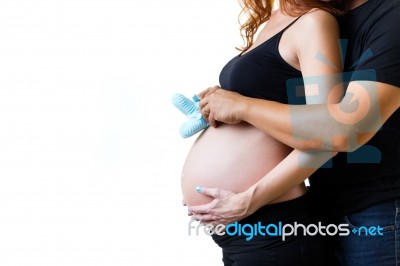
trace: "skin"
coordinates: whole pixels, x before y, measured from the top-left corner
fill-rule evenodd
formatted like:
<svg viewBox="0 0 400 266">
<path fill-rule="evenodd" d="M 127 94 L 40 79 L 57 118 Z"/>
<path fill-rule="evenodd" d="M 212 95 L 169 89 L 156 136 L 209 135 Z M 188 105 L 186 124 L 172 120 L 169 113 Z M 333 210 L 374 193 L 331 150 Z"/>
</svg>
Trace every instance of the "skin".
<svg viewBox="0 0 400 266">
<path fill-rule="evenodd" d="M 217 86 L 208 89 L 199 94 L 202 99 L 200 105 L 203 113 L 208 119 L 212 126 L 217 127 L 219 122 L 234 124 L 241 121 L 245 121 L 264 131 L 268 134 L 295 149 L 289 156 L 263 178 L 243 193 L 234 193 L 216 188 L 204 188 L 200 193 L 211 196 L 215 199 L 207 205 L 193 206 L 189 209 L 189 214 L 193 215 L 195 219 L 208 223 L 216 224 L 220 223 L 225 224 L 242 219 L 294 186 L 301 183 L 314 172 L 327 160 L 339 152 L 353 151 L 370 140 L 380 127 L 400 106 L 400 91 L 398 87 L 378 82 L 368 81 L 354 81 L 349 84 L 345 95 L 341 101 L 337 103 L 291 106 L 274 102 L 245 97 L 233 92 L 226 91 Z M 353 9 L 367 1 L 347 1 L 346 9 Z M 347 112 L 349 105 L 352 101 L 357 101 L 359 105 L 356 111 Z M 314 126 L 310 127 L 299 127 L 306 123 Z M 326 129 L 320 132 L 315 128 Z M 297 119 L 299 124 L 294 123 Z M 308 151 L 318 151 L 313 153 Z"/>
<path fill-rule="evenodd" d="M 324 89 L 321 88 L 317 98 L 315 96 L 307 98 L 307 104 L 333 102 L 338 102 L 340 95 L 342 95 L 342 90 L 332 90 L 332 87 L 338 83 L 342 79 L 337 73 L 341 71 L 340 52 L 337 40 L 338 38 L 338 30 L 337 23 L 333 16 L 322 10 L 313 10 L 299 19 L 296 23 L 286 30 L 281 39 L 279 46 L 279 51 L 284 60 L 294 67 L 302 71 L 302 73 L 311 76 L 322 76 L 325 83 Z M 266 27 L 261 31 L 251 50 L 276 34 L 296 19 L 278 12 L 274 12 Z M 273 199 L 270 203 L 289 200 L 300 196 L 305 193 L 304 185 L 297 184 L 297 186 Z M 183 183 L 184 195 L 188 201 L 189 205 L 193 205 L 193 202 L 198 202 L 201 198 L 192 194 L 200 195 L 193 190 L 193 192 L 187 190 L 189 186 L 196 187 L 197 183 L 193 184 L 186 181 Z M 305 60 L 305 58 L 315 58 L 314 54 L 321 50 L 333 63 L 333 66 L 326 65 L 317 60 Z M 269 160 L 268 163 L 272 163 L 274 167 L 289 154 L 291 149 L 284 149 L 284 157 L 275 154 L 274 159 L 280 158 L 276 160 Z M 248 185 L 242 185 L 235 188 L 237 193 L 246 189 L 258 181 L 253 178 L 246 178 Z M 311 32 L 320 31 L 320 34 L 314 34 L 311 36 L 305 36 L 301 40 L 295 33 L 300 31 L 306 31 Z M 215 183 L 218 177 L 209 179 L 207 175 L 205 183 Z M 235 187 L 234 184 L 224 184 L 225 190 L 227 186 Z M 242 178 L 235 178 L 233 173 L 230 177 L 237 181 Z M 313 46 L 305 42 L 311 38 Z M 313 92 L 306 85 L 306 93 Z M 245 167 L 256 168 L 250 165 L 245 162 Z M 191 167 L 189 162 L 189 172 L 187 176 L 190 176 Z M 194 176 L 199 173 L 195 169 Z M 208 202 L 210 198 L 203 196 Z M 270 153 L 274 150 L 271 146 Z M 321 23 L 323 27 L 317 27 Z M 268 168 L 266 164 L 262 168 Z M 283 153 L 277 150 L 274 152 Z M 300 187 L 304 189 L 295 189 Z M 219 143 L 214 144 L 219 146 Z M 269 170 L 262 173 L 269 172 Z M 250 51 L 246 51 L 245 54 Z"/>
<path fill-rule="evenodd" d="M 341 70 L 340 50 L 338 41 L 339 37 L 339 31 L 336 19 L 327 12 L 320 10 L 314 10 L 304 15 L 282 36 L 279 48 L 280 55 L 292 66 L 302 71 L 305 82 L 306 104 L 331 103 L 338 103 L 343 93 L 341 82 Z M 214 188 L 203 188 L 202 193 L 215 199 L 209 203 L 201 206 L 191 206 L 189 212 L 198 220 L 215 224 L 226 224 L 243 218 L 249 215 L 265 204 L 248 204 L 250 199 L 247 192 L 252 191 L 256 192 L 254 185 L 244 192 L 240 193 L 234 193 L 230 191 Z M 273 176 L 279 173 L 289 170 L 290 175 L 304 177 L 303 180 L 292 183 L 284 193 L 299 185 L 317 168 L 336 154 L 331 152 L 322 152 L 315 155 L 305 151 L 294 150 L 266 176 Z M 203 112 L 215 128 L 217 125 L 215 118 L 217 114 L 212 101 L 219 92 L 228 92 L 214 86 L 199 95 L 202 99 L 200 103 Z M 288 18 L 279 12 L 275 12 L 266 26 L 260 33 L 252 49 L 275 34 L 273 26 Z M 242 101 L 242 96 L 236 93 L 231 93 L 236 99 L 220 97 L 228 102 L 224 103 L 229 109 L 237 104 L 235 100 Z M 321 77 L 323 82 L 315 94 L 315 84 L 307 82 L 307 77 L 316 77 Z M 323 54 L 332 64 L 327 64 L 321 61 L 315 56 L 319 53 Z M 224 203 L 230 208 L 221 209 L 220 213 L 214 212 L 223 200 L 228 200 Z M 295 32 L 312 32 L 314 34 L 298 36 Z M 268 199 L 270 203 L 282 194 L 271 194 L 272 198 Z M 235 124 L 246 120 L 234 119 L 228 123 Z M 228 119 L 232 119 L 230 113 Z"/>
</svg>

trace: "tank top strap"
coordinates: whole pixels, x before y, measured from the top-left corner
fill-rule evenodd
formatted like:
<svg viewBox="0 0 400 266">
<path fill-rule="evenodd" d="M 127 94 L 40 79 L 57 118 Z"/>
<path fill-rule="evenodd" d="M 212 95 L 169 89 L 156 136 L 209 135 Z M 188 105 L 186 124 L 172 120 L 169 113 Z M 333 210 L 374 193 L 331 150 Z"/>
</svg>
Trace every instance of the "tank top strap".
<svg viewBox="0 0 400 266">
<path fill-rule="evenodd" d="M 303 16 L 300 16 L 298 17 L 294 20 L 287 26 L 281 31 L 281 34 L 284 32 L 290 27 L 299 19 Z"/>
</svg>

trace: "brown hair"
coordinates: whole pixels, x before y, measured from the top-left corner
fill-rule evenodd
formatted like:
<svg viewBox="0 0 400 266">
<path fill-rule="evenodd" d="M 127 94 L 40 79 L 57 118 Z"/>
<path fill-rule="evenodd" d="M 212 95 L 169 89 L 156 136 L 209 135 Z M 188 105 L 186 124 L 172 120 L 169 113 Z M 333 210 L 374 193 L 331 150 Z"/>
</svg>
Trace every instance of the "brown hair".
<svg viewBox="0 0 400 266">
<path fill-rule="evenodd" d="M 253 43 L 255 33 L 260 25 L 269 20 L 275 0 L 241 0 L 243 6 L 239 16 L 239 21 L 242 16 L 247 15 L 248 17 L 244 23 L 240 23 L 240 29 L 242 37 L 245 42 L 244 46 L 236 49 L 241 51 L 245 51 L 250 48 Z M 304 14 L 314 8 L 318 8 L 326 11 L 334 15 L 339 15 L 343 13 L 341 12 L 343 1 L 341 0 L 297 0 L 279 0 L 279 6 L 283 13 L 292 16 L 299 16 Z"/>
</svg>

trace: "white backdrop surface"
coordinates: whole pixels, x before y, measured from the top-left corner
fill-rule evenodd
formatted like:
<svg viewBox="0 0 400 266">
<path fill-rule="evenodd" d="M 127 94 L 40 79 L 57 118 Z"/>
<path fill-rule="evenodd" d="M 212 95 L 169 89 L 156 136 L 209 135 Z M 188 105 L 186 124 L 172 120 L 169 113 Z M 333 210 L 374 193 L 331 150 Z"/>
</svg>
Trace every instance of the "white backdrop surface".
<svg viewBox="0 0 400 266">
<path fill-rule="evenodd" d="M 178 133 L 179 125 L 186 119 L 169 103 L 172 93 L 181 92 L 188 96 L 218 83 L 218 75 L 224 64 L 238 52 L 233 48 L 241 44 L 236 17 L 241 9 L 236 1 L 195 1 L 69 0 L 0 0 L 0 266 L 91 265 L 221 265 L 219 249 L 208 236 L 188 236 L 186 209 L 181 206 L 180 171 L 187 152 L 195 138 L 181 139 Z"/>
</svg>

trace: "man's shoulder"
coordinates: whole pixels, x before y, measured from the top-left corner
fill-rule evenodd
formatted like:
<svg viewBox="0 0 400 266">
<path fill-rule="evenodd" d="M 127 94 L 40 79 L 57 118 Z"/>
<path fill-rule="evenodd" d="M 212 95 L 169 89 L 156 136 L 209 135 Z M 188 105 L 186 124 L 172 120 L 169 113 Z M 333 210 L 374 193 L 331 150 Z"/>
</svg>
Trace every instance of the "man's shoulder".
<svg viewBox="0 0 400 266">
<path fill-rule="evenodd" d="M 363 5 L 353 10 L 349 11 L 342 16 L 338 17 L 342 27 L 346 27 L 351 25 L 349 24 L 356 24 L 361 23 L 367 27 L 371 28 L 374 25 L 383 21 L 388 22 L 395 22 L 400 20 L 400 0 L 370 0 Z M 390 24 L 390 26 L 386 24 L 386 27 L 397 27 L 397 24 Z"/>
</svg>

